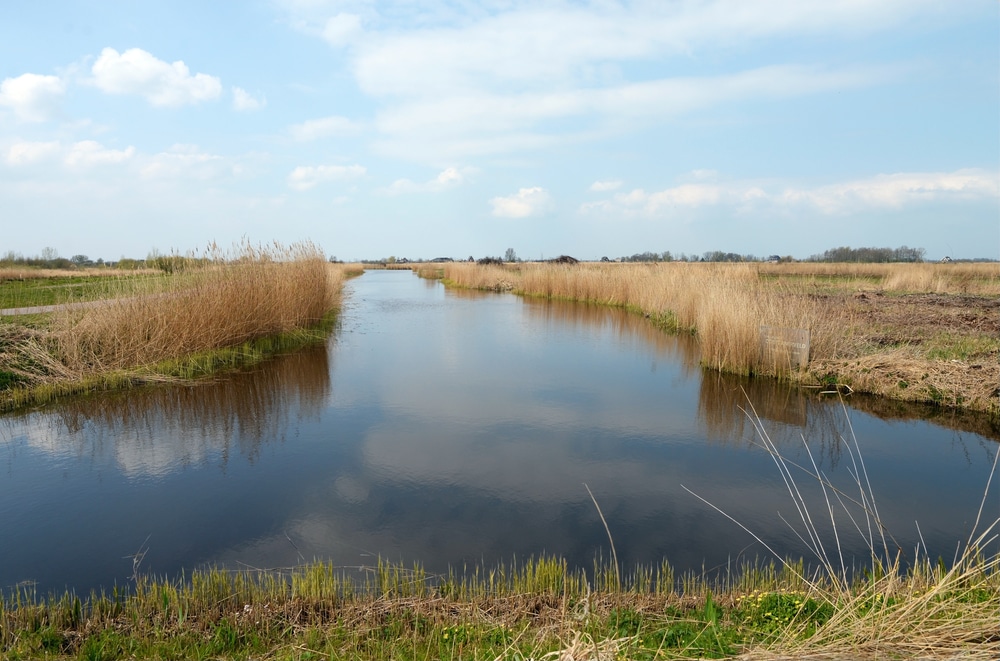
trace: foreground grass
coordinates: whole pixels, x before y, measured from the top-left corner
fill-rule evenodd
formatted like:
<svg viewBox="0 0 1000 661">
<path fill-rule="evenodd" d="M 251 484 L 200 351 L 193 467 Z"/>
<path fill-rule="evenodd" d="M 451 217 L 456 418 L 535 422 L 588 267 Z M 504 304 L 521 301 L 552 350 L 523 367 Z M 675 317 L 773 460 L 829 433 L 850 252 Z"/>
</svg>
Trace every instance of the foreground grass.
<svg viewBox="0 0 1000 661">
<path fill-rule="evenodd" d="M 352 272 L 350 267 L 329 265 L 316 247 L 308 244 L 264 249 L 242 246 L 232 255 L 216 254 L 198 270 L 158 276 L 153 280 L 105 279 L 87 291 L 103 293 L 99 301 L 87 306 L 63 306 L 39 319 L 37 315 L 23 322 L 8 320 L 0 326 L 0 410 L 43 403 L 69 393 L 118 389 L 152 381 L 192 378 L 225 368 L 250 365 L 270 355 L 322 339 L 331 329 L 343 279 Z"/>
<path fill-rule="evenodd" d="M 905 575 L 861 578 L 848 586 L 804 575 L 801 565 L 747 569 L 737 578 L 674 577 L 668 565 L 638 570 L 620 582 L 607 566 L 588 573 L 568 569 L 565 562 L 551 557 L 459 575 L 428 576 L 420 569 L 381 564 L 361 574 L 317 562 L 285 573 L 205 570 L 173 583 L 140 577 L 131 588 L 81 599 L 71 593 L 39 599 L 23 588 L 7 596 L 0 608 L 0 653 L 6 659 L 504 659 L 615 659 L 831 657 L 859 659 L 926 658 L 995 659 L 1000 652 L 1000 585 L 996 560 L 968 554 L 950 572 L 927 564 Z"/>
<path fill-rule="evenodd" d="M 773 375 L 808 385 L 842 387 L 897 399 L 1000 414 L 1000 264 L 688 264 L 582 264 L 571 266 L 527 263 L 496 266 L 457 263 L 416 267 L 422 276 L 442 278 L 451 285 L 618 306 L 641 313 L 669 331 L 695 334 L 704 366 L 729 373 Z M 809 365 L 796 365 L 791 352 L 762 345 L 762 327 L 807 330 L 810 338 Z"/>
</svg>

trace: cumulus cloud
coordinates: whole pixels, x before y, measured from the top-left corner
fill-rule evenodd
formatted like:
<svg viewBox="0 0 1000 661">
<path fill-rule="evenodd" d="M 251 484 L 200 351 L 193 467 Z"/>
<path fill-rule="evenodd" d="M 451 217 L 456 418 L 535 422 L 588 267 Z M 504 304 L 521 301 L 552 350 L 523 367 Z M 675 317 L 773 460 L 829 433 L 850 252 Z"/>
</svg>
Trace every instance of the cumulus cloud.
<svg viewBox="0 0 1000 661">
<path fill-rule="evenodd" d="M 56 76 L 26 73 L 17 77 L 4 79 L 0 86 L 0 105 L 11 108 L 19 120 L 29 122 L 41 122 L 51 119 L 57 115 L 60 103 L 65 91 L 65 83 Z"/>
<path fill-rule="evenodd" d="M 288 130 L 293 139 L 303 142 L 311 141 L 331 137 L 337 137 L 355 134 L 360 130 L 360 126 L 355 122 L 345 117 L 339 116 L 330 116 L 322 118 L 310 120 L 290 126 Z"/>
<path fill-rule="evenodd" d="M 408 193 L 439 193 L 453 188 L 463 183 L 466 179 L 467 175 L 474 171 L 470 168 L 461 169 L 451 167 L 441 171 L 435 178 L 423 183 L 417 183 L 405 178 L 397 180 L 387 188 L 385 192 L 390 195 L 396 195 Z"/>
<path fill-rule="evenodd" d="M 222 87 L 219 78 L 203 73 L 192 74 L 182 60 L 168 63 L 139 48 L 133 48 L 120 53 L 112 48 L 104 48 L 92 67 L 93 83 L 105 93 L 126 95 L 131 94 L 142 96 L 153 106 L 181 106 L 216 99 L 221 95 Z"/>
<path fill-rule="evenodd" d="M 551 204 L 551 198 L 547 191 L 540 187 L 520 188 L 517 193 L 502 197 L 494 197 L 489 202 L 493 208 L 492 213 L 496 217 L 517 218 L 523 218 L 541 214 L 548 210 Z"/>
<path fill-rule="evenodd" d="M 266 106 L 266 98 L 262 94 L 260 99 L 256 98 L 248 92 L 241 88 L 235 86 L 232 88 L 233 104 L 233 108 L 238 111 L 251 111 L 259 109 Z"/>
<path fill-rule="evenodd" d="M 363 176 L 366 172 L 366 168 L 358 164 L 347 166 L 334 165 L 314 166 L 298 166 L 288 176 L 288 186 L 295 190 L 302 191 L 310 189 L 321 183 L 349 180 Z"/>
<path fill-rule="evenodd" d="M 13 144 L 8 148 L 6 158 L 7 163 L 11 165 L 24 165 L 31 164 L 47 160 L 59 152 L 61 148 L 61 144 L 57 141 L 50 141 L 46 142 L 21 142 Z"/>
<path fill-rule="evenodd" d="M 71 167 L 80 168 L 86 168 L 101 165 L 117 164 L 130 160 L 135 154 L 135 148 L 130 146 L 123 150 L 116 150 L 107 148 L 95 141 L 85 140 L 73 144 L 64 157 L 65 164 Z"/>
</svg>

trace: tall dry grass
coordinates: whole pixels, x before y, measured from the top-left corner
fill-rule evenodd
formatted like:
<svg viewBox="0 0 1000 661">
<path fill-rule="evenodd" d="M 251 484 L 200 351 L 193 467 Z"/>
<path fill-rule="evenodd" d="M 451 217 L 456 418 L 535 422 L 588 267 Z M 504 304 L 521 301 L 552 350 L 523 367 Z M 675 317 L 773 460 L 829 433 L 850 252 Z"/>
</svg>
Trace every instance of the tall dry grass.
<svg viewBox="0 0 1000 661">
<path fill-rule="evenodd" d="M 926 548 L 914 549 L 914 559 L 905 566 L 901 561 L 902 553 L 881 520 L 876 496 L 853 428 L 843 442 L 851 468 L 851 483 L 841 490 L 818 469 L 806 438 L 802 440 L 810 461 L 801 465 L 785 458 L 769 436 L 752 406 L 746 410 L 762 447 L 774 460 L 799 517 L 785 520 L 791 530 L 810 548 L 820 568 L 818 576 L 800 575 L 809 593 L 830 606 L 833 616 L 815 630 L 804 623 L 791 622 L 773 638 L 745 659 L 797 658 L 846 658 L 995 659 L 1000 651 L 1000 604 L 995 600 L 1000 584 L 1000 556 L 997 552 L 1000 522 L 989 509 L 991 485 L 1000 460 L 1000 452 L 995 453 L 981 502 L 967 539 L 958 543 L 951 564 L 929 557 Z M 869 554 L 866 565 L 857 567 L 844 558 L 840 536 L 853 532 L 864 538 Z M 812 511 L 800 488 L 801 477 L 820 486 L 826 507 Z M 820 520 L 832 523 L 832 537 L 821 532 L 817 524 Z M 777 556 L 788 572 L 797 573 L 801 568 Z M 767 543 L 737 521 L 742 528 L 767 547 Z"/>
<path fill-rule="evenodd" d="M 255 362 L 274 352 L 322 337 L 318 332 L 329 319 L 328 315 L 338 304 L 343 279 L 359 271 L 355 266 L 327 263 L 321 250 L 310 243 L 283 246 L 255 247 L 245 243 L 226 253 L 213 246 L 206 260 L 198 268 L 157 277 L 153 287 L 144 281 L 126 278 L 113 281 L 104 300 L 57 309 L 45 324 L 0 324 L 0 408 L 8 409 L 32 402 L 40 403 L 74 391 L 125 387 L 136 378 L 143 380 L 195 376 L 223 367 Z"/>
<path fill-rule="evenodd" d="M 762 349 L 762 327 L 807 330 L 810 338 L 809 360 L 853 360 L 865 352 L 865 325 L 852 317 L 857 311 L 850 306 L 831 304 L 831 296 L 849 300 L 852 294 L 867 291 L 955 294 L 986 296 L 1000 295 L 1000 264 L 837 264 L 815 263 L 779 264 L 675 263 L 644 264 L 592 263 L 569 265 L 530 263 L 482 266 L 466 263 L 446 263 L 416 269 L 427 277 L 441 277 L 460 286 L 620 306 L 644 314 L 675 330 L 695 332 L 704 366 L 738 374 L 789 374 L 795 367 L 792 349 Z"/>
<path fill-rule="evenodd" d="M 571 266 L 531 263 L 504 267 L 455 263 L 443 265 L 443 278 L 462 286 L 491 289 L 512 289 L 521 294 L 595 302 L 639 311 L 676 330 L 696 332 L 705 366 L 732 372 L 782 374 L 792 367 L 790 354 L 761 351 L 761 326 L 810 330 L 812 354 L 833 355 L 842 339 L 836 322 L 818 300 L 798 295 L 797 286 L 761 279 L 758 265 L 738 264 L 583 264 Z"/>
<path fill-rule="evenodd" d="M 285 246 L 256 247 L 244 243 L 228 255 L 214 247 L 210 250 L 211 266 L 171 276 L 164 289 L 158 293 L 134 295 L 126 289 L 121 296 L 88 308 L 68 308 L 56 311 L 50 329 L 55 354 L 69 370 L 81 374 L 129 369 L 234 345 L 315 325 L 336 305 L 343 271 L 327 263 L 321 250 L 309 243 Z"/>
</svg>

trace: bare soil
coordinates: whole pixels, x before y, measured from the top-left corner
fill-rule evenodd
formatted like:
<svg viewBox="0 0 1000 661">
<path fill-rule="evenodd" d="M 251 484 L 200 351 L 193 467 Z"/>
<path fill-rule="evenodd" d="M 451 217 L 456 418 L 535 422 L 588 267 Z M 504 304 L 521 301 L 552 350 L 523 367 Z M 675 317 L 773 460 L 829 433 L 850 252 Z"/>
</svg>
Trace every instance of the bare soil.
<svg viewBox="0 0 1000 661">
<path fill-rule="evenodd" d="M 843 348 L 838 359 L 812 361 L 807 371 L 799 375 L 802 382 L 820 385 L 847 385 L 850 390 L 874 394 L 904 401 L 925 402 L 940 406 L 982 411 L 1000 415 L 1000 335 L 1000 297 L 931 293 L 900 295 L 867 290 L 859 293 L 827 295 L 825 299 L 836 316 L 845 319 Z M 954 347 L 966 347 L 960 356 Z"/>
</svg>

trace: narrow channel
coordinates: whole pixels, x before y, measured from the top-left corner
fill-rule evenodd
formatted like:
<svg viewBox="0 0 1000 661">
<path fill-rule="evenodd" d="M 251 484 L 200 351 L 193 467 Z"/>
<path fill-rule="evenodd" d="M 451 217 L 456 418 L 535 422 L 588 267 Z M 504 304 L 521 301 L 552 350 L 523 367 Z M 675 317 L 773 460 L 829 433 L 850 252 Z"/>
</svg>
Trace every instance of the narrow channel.
<svg viewBox="0 0 1000 661">
<path fill-rule="evenodd" d="M 612 555 L 603 513 L 621 566 L 653 565 L 666 558 L 678 572 L 736 569 L 744 562 L 771 559 L 771 552 L 813 560 L 799 514 L 772 456 L 761 445 L 760 427 L 787 461 L 818 471 L 838 487 L 855 523 L 831 494 L 837 529 L 835 535 L 823 494 L 803 470 L 791 469 L 828 551 L 839 541 L 847 563 L 866 560 L 869 525 L 883 524 L 888 536 L 876 535 L 878 547 L 911 558 L 916 550 L 949 559 L 971 533 L 998 446 L 988 422 L 912 418 L 895 410 L 791 388 L 768 380 L 744 380 L 701 371 L 693 339 L 663 334 L 641 317 L 602 307 L 448 289 L 404 271 L 370 272 L 350 282 L 340 326 L 326 344 L 276 359 L 254 369 L 193 386 L 154 387 L 105 396 L 71 399 L 46 409 L 0 416 L 0 590 L 31 583 L 42 593 L 127 586 L 138 572 L 170 577 L 204 566 L 281 568 L 320 558 L 345 567 L 371 566 L 379 559 L 421 564 L 432 573 L 550 554 L 583 568 Z M 877 503 L 878 522 L 850 503 L 869 484 Z M 1000 495 L 988 496 L 983 520 L 1000 518 Z"/>
</svg>

